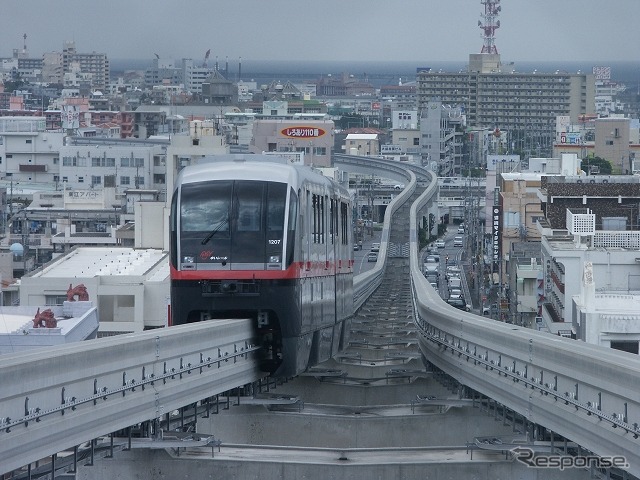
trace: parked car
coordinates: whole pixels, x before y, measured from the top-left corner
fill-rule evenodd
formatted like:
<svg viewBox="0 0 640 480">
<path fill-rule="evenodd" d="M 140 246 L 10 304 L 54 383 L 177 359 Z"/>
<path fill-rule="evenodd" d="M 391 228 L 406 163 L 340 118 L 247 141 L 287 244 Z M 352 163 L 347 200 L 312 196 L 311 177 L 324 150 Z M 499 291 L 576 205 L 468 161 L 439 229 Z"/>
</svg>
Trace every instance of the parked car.
<svg viewBox="0 0 640 480">
<path fill-rule="evenodd" d="M 460 289 L 456 288 L 451 288 L 449 294 L 449 299 L 456 299 L 454 298 L 464 299 L 463 296 L 462 292 Z"/>
<path fill-rule="evenodd" d="M 447 303 L 452 306 L 461 310 L 468 311 L 470 311 L 470 307 L 466 304 L 465 300 L 461 298 L 455 298 L 451 299 L 451 298 L 447 300 Z"/>
<path fill-rule="evenodd" d="M 435 246 L 438 248 L 445 248 L 446 245 L 444 240 L 440 239 L 435 241 Z"/>
<path fill-rule="evenodd" d="M 455 275 L 460 276 L 461 272 L 461 269 L 456 265 L 449 265 L 451 266 L 447 266 L 447 270 L 446 271 L 447 275 Z"/>
<path fill-rule="evenodd" d="M 378 259 L 378 253 L 376 252 L 372 251 L 368 253 L 367 257 L 367 261 L 370 262 L 376 262 Z"/>
<path fill-rule="evenodd" d="M 439 281 L 437 273 L 432 272 L 428 272 L 424 274 L 426 278 L 429 283 L 435 283 L 437 287 Z"/>
</svg>

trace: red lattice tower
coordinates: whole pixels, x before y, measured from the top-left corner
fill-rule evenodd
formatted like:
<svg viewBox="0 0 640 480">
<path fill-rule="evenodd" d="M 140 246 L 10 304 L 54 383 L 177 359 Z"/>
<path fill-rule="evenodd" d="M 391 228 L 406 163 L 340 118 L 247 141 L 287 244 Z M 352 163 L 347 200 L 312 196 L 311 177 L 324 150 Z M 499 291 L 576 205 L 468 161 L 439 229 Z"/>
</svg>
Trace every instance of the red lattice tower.
<svg viewBox="0 0 640 480">
<path fill-rule="evenodd" d="M 500 26 L 500 22 L 497 18 L 500 11 L 501 11 L 500 2 L 502 0 L 481 0 L 481 4 L 484 5 L 484 14 L 481 14 L 484 21 L 478 21 L 478 25 L 483 31 L 483 45 L 481 53 L 498 54 L 497 48 L 495 45 L 495 32 Z"/>
</svg>

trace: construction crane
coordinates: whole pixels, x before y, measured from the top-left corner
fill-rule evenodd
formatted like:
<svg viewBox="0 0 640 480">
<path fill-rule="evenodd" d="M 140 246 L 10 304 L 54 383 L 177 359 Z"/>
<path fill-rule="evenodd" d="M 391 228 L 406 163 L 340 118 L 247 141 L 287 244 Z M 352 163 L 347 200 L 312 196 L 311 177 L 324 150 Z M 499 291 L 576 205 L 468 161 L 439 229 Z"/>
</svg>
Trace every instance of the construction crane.
<svg viewBox="0 0 640 480">
<path fill-rule="evenodd" d="M 207 68 L 208 64 L 208 59 L 210 55 L 211 51 L 211 49 L 208 49 L 206 52 L 202 66 L 203 68 Z"/>
</svg>

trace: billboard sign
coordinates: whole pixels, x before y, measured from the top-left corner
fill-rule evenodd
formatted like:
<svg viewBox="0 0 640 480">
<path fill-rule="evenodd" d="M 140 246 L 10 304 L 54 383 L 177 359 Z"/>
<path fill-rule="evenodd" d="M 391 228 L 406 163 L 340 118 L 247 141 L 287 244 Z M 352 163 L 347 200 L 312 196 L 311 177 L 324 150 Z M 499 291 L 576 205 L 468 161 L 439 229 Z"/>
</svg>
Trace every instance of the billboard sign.
<svg viewBox="0 0 640 480">
<path fill-rule="evenodd" d="M 323 136 L 327 133 L 324 129 L 316 127 L 310 126 L 292 126 L 280 130 L 280 134 L 285 137 L 289 138 L 310 139 L 319 138 Z"/>
<path fill-rule="evenodd" d="M 581 142 L 581 134 L 576 132 L 577 133 L 569 132 L 562 132 L 560 135 L 560 143 L 563 144 L 574 144 L 579 145 Z"/>
<path fill-rule="evenodd" d="M 492 209 L 492 244 L 493 262 L 500 262 L 500 249 L 501 231 L 502 209 L 501 205 L 494 205 Z"/>
</svg>

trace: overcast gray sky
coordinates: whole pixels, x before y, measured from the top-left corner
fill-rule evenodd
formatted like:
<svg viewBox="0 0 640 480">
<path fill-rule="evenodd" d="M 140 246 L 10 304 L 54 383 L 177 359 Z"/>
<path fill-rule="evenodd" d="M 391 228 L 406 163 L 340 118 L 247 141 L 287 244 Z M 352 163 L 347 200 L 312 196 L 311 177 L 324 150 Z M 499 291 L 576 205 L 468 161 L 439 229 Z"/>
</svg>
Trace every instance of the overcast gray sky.
<svg viewBox="0 0 640 480">
<path fill-rule="evenodd" d="M 203 58 L 206 51 L 211 48 L 211 58 L 268 60 L 423 61 L 466 61 L 469 53 L 479 53 L 482 46 L 482 33 L 478 25 L 483 7 L 478 0 L 177 0 L 2 0 L 0 14 L 0 57 L 10 57 L 14 48 L 23 48 L 23 34 L 27 34 L 27 47 L 31 57 L 38 57 L 46 51 L 61 51 L 64 40 L 75 40 L 78 52 L 104 52 L 112 59 L 148 59 L 157 53 L 163 58 Z M 496 44 L 503 61 L 638 61 L 640 57 L 640 0 L 501 0 L 500 25 L 496 33 Z"/>
</svg>

